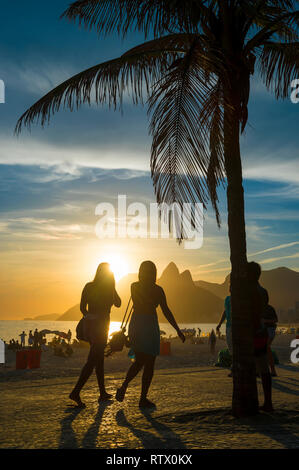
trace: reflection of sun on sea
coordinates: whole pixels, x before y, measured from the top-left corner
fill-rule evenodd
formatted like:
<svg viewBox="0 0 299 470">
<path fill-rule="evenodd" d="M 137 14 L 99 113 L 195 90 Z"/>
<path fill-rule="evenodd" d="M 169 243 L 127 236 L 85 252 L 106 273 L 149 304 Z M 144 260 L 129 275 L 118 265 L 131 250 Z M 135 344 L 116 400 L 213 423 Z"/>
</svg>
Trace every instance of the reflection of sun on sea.
<svg viewBox="0 0 299 470">
<path fill-rule="evenodd" d="M 119 322 L 118 322 L 112 321 L 114 322 L 110 322 L 109 332 L 109 336 L 110 338 L 111 334 L 120 330 L 121 323 Z"/>
</svg>

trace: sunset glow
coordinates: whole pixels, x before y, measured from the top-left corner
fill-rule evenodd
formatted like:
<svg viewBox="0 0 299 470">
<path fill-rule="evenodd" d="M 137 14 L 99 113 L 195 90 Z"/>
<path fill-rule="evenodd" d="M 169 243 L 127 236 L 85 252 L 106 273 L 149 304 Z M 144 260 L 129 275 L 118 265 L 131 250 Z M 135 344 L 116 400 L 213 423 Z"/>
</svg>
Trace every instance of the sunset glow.
<svg viewBox="0 0 299 470">
<path fill-rule="evenodd" d="M 109 263 L 111 271 L 112 271 L 115 277 L 116 282 L 120 280 L 123 277 L 128 274 L 129 270 L 129 265 L 126 259 L 123 257 L 117 254 L 109 254 L 104 256 L 103 261 L 99 261 L 101 262 L 105 262 Z"/>
</svg>

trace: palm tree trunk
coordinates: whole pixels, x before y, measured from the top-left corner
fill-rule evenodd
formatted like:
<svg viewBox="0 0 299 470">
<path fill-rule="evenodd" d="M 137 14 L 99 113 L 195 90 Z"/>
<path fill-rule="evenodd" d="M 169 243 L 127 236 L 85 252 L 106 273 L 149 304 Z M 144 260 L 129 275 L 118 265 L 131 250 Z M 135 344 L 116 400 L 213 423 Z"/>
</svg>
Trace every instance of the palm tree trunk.
<svg viewBox="0 0 299 470">
<path fill-rule="evenodd" d="M 253 332 L 252 315 L 250 310 L 247 275 L 246 235 L 245 224 L 244 191 L 242 181 L 242 168 L 240 150 L 240 127 L 238 118 L 235 113 L 229 112 L 229 119 L 225 118 L 225 162 L 228 186 L 227 191 L 228 219 L 228 227 L 232 269 L 231 282 L 232 322 L 233 362 L 233 387 L 232 410 L 235 417 L 254 415 L 258 412 L 258 403 L 255 362 L 253 352 Z"/>
</svg>

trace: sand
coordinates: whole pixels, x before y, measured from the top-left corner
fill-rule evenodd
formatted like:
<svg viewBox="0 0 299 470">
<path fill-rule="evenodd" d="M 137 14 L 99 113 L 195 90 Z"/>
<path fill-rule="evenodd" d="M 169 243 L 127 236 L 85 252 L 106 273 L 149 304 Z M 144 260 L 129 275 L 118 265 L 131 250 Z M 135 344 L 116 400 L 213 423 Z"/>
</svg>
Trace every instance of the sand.
<svg viewBox="0 0 299 470">
<path fill-rule="evenodd" d="M 14 367 L 14 353 L 9 353 L 7 367 L 0 368 L 1 398 L 0 420 L 2 424 L 0 432 L 0 448 L 38 449 L 43 448 L 101 448 L 110 449 L 121 448 L 134 449 L 189 448 L 235 449 L 246 448 L 299 448 L 299 366 L 290 363 L 290 344 L 295 335 L 281 335 L 276 338 L 274 347 L 282 362 L 278 369 L 278 377 L 273 380 L 273 399 L 276 411 L 273 415 L 263 413 L 252 419 L 235 420 L 230 413 L 232 381 L 228 376 L 228 371 L 214 366 L 215 358 L 210 354 L 208 344 L 193 345 L 188 342 L 184 345 L 177 340 L 171 342 L 172 356 L 158 358 L 156 371 L 149 397 L 157 403 L 157 410 L 150 414 L 141 412 L 137 405 L 140 392 L 140 377 L 136 378 L 130 387 L 123 405 L 113 401 L 99 406 L 97 402 L 98 392 L 94 375 L 81 393 L 88 408 L 81 410 L 71 407 L 67 398 L 87 354 L 88 350 L 76 350 L 73 357 L 68 359 L 53 356 L 51 351 L 43 354 L 41 368 L 36 370 L 16 371 Z M 130 362 L 126 351 L 106 360 L 106 382 L 108 391 L 115 393 Z M 261 384 L 258 379 L 259 395 L 262 400 Z M 217 350 L 224 346 L 224 342 L 218 342 Z"/>
</svg>

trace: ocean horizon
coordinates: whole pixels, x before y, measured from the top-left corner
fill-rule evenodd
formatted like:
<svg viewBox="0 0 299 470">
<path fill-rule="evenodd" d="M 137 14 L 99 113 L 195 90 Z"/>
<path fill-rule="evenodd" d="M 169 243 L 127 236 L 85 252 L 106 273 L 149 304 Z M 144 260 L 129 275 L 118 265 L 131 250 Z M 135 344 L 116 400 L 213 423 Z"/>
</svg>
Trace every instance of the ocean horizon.
<svg viewBox="0 0 299 470">
<path fill-rule="evenodd" d="M 1 339 L 7 342 L 11 339 L 20 340 L 19 335 L 24 331 L 28 334 L 30 330 L 34 330 L 37 328 L 39 331 L 45 329 L 51 330 L 53 331 L 58 330 L 66 333 L 70 329 L 72 333 L 72 339 L 76 338 L 76 327 L 79 321 L 46 321 L 40 320 L 36 321 L 32 320 L 0 320 L 0 339 Z M 217 325 L 212 323 L 185 323 L 187 324 L 180 323 L 179 326 L 183 329 L 197 328 L 201 328 L 201 332 L 205 334 L 216 328 Z M 176 332 L 170 324 L 162 322 L 160 324 L 160 330 L 165 332 L 167 337 L 171 335 L 175 338 Z M 109 334 L 120 329 L 121 322 L 111 321 L 110 326 Z M 47 340 L 51 339 L 53 335 L 47 334 Z M 28 336 L 26 338 L 26 343 L 27 345 Z M 223 332 L 225 327 L 221 327 Z"/>
</svg>

